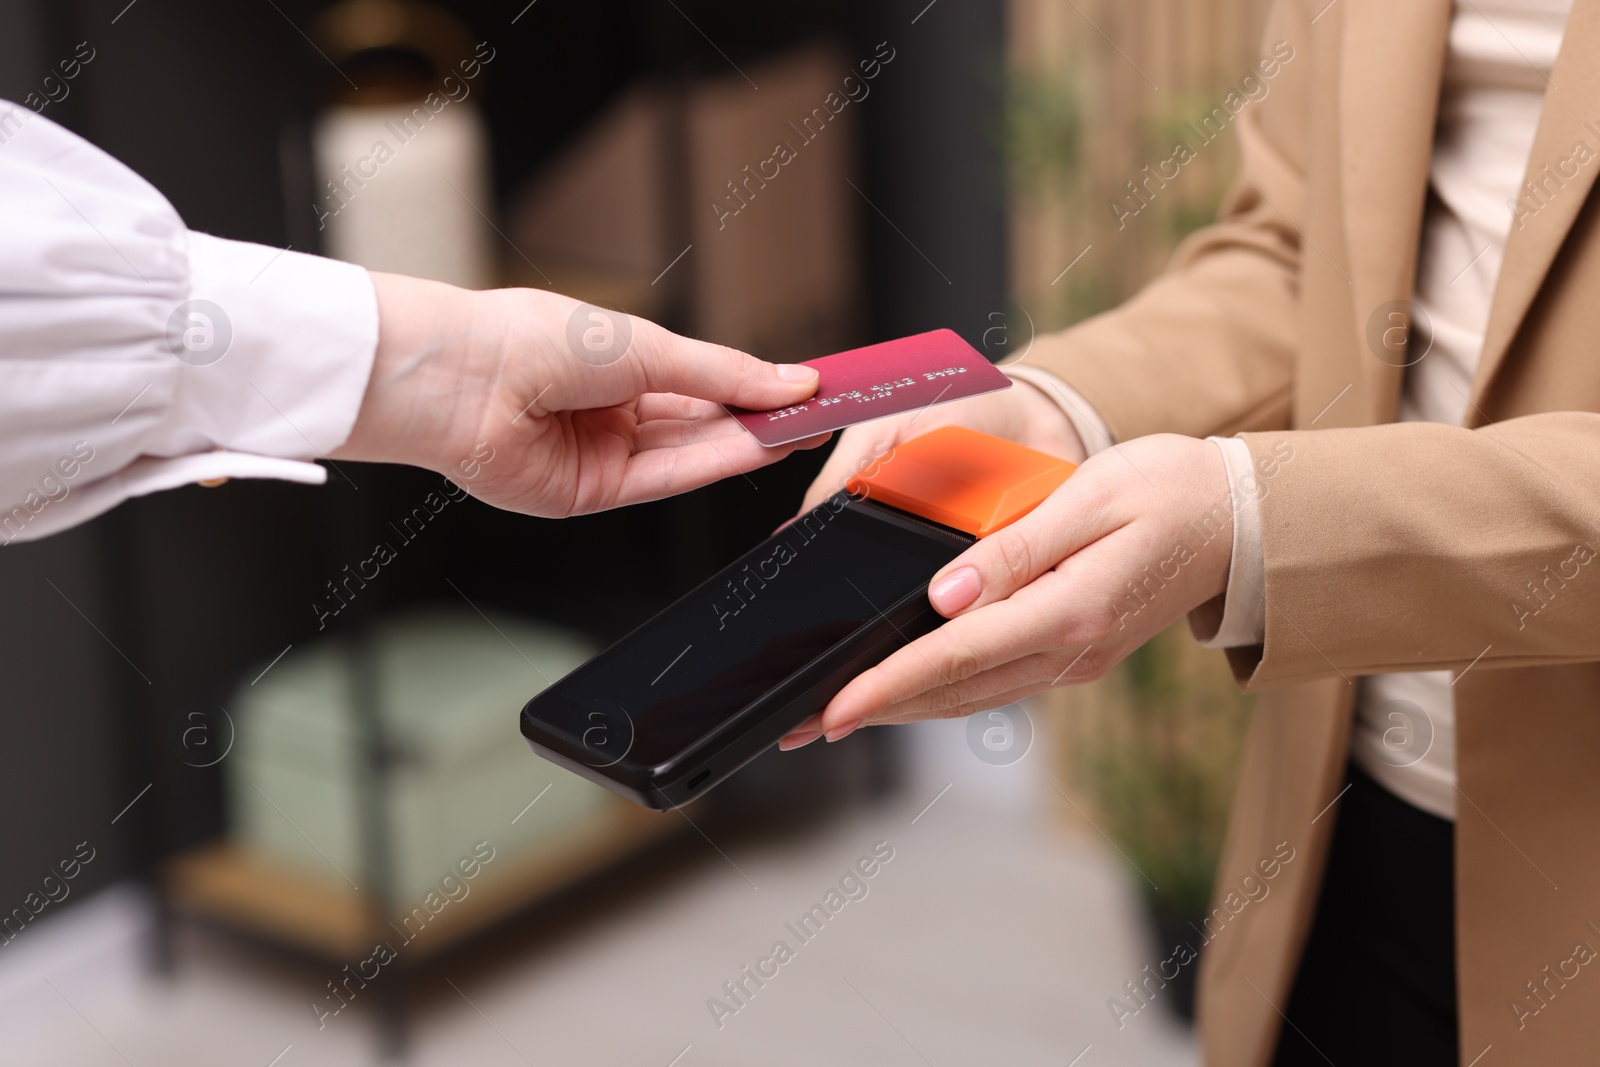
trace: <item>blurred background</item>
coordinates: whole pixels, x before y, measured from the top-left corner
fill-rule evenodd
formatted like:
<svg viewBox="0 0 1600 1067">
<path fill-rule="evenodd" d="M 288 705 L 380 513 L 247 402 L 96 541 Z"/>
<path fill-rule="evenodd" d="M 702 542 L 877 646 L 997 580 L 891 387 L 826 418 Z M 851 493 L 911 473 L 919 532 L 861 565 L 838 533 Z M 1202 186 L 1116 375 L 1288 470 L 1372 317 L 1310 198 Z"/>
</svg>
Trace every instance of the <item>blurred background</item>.
<svg viewBox="0 0 1600 1067">
<path fill-rule="evenodd" d="M 667 816 L 635 810 L 528 753 L 514 720 L 525 699 L 717 569 L 789 517 L 824 456 L 804 455 L 674 500 L 555 523 L 441 498 L 435 475 L 348 463 L 322 489 L 247 481 L 138 499 L 72 532 L 0 551 L 0 674 L 5 692 L 0 779 L 0 1060 L 29 1064 L 596 1063 L 996 1062 L 1191 1064 L 1192 963 L 1159 989 L 1135 984 L 1198 935 L 1248 709 L 1219 661 L 1172 631 L 1097 686 L 1051 693 L 993 718 L 876 731 L 757 761 L 698 805 Z M 677 330 L 787 361 L 947 325 L 997 361 L 1025 360 L 1031 340 L 1126 298 L 1216 206 L 1238 159 L 1231 129 L 1209 140 L 1175 180 L 1132 190 L 1245 75 L 1258 56 L 1264 0 L 765 0 L 240 0 L 2 0 L 0 93 L 81 134 L 149 179 L 194 229 L 479 287 L 532 284 L 656 319 Z M 789 930 L 866 855 L 877 870 L 811 940 Z M 779 940 L 795 950 L 772 978 L 752 980 Z M 395 557 L 372 573 L 378 543 Z"/>
</svg>

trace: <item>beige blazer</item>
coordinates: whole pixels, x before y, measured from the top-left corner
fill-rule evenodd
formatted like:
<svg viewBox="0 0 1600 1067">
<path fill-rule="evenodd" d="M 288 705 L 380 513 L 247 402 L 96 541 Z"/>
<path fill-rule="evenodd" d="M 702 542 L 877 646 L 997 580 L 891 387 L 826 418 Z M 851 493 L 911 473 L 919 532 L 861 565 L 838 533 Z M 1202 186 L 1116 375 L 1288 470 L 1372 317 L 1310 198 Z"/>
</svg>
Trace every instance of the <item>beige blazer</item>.
<svg viewBox="0 0 1600 1067">
<path fill-rule="evenodd" d="M 1546 192 L 1510 235 L 1465 425 L 1393 424 L 1403 369 L 1374 355 L 1369 328 L 1412 292 L 1451 3 L 1439 0 L 1278 0 L 1264 38 L 1296 49 L 1267 98 L 1239 116 L 1243 166 L 1218 223 L 1188 240 L 1168 271 L 1122 308 L 1038 342 L 1029 359 L 1057 373 L 1093 403 L 1119 441 L 1154 432 L 1244 434 L 1261 474 L 1267 620 L 1263 646 L 1229 652 L 1241 685 L 1264 694 L 1248 739 L 1218 880 L 1218 902 L 1287 841 L 1298 857 L 1278 871 L 1270 895 L 1235 914 L 1203 953 L 1199 1014 L 1207 1064 L 1250 1067 L 1268 1062 L 1307 936 L 1343 785 L 1356 678 L 1376 672 L 1447 668 L 1456 673 L 1459 793 L 1455 879 L 1462 1064 L 1600 1064 L 1600 559 L 1600 210 L 1589 195 L 1600 160 L 1556 186 L 1540 168 L 1570 160 L 1579 141 L 1600 152 L 1600 0 L 1576 0 L 1547 95 L 1528 170 Z M 1406 870 L 1384 885 L 1397 924 L 1407 922 Z"/>
</svg>

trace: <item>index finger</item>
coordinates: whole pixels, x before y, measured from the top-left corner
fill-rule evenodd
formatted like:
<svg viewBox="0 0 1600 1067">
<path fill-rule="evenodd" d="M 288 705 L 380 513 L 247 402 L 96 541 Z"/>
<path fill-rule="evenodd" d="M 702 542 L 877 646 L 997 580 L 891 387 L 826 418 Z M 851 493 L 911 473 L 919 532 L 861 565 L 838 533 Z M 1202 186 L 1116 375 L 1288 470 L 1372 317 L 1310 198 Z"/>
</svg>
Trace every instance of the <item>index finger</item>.
<svg viewBox="0 0 1600 1067">
<path fill-rule="evenodd" d="M 808 488 L 799 512 L 803 514 L 846 487 L 850 476 L 872 471 L 877 464 L 888 461 L 900 439 L 902 428 L 898 423 L 890 422 L 881 425 L 876 423 L 853 426 L 846 430 L 821 470 Z"/>
<path fill-rule="evenodd" d="M 936 610 L 949 617 L 1004 600 L 1077 552 L 1124 525 L 1129 520 L 1115 504 L 1116 494 L 1106 492 L 1098 471 L 1085 465 L 1028 514 L 977 542 L 937 572 L 930 583 L 929 598 Z"/>
<path fill-rule="evenodd" d="M 820 378 L 814 369 L 798 364 L 773 364 L 728 347 L 680 336 L 647 320 L 635 319 L 634 355 L 646 381 L 642 392 L 673 393 L 756 410 L 767 410 L 800 403 L 814 394 Z"/>
</svg>

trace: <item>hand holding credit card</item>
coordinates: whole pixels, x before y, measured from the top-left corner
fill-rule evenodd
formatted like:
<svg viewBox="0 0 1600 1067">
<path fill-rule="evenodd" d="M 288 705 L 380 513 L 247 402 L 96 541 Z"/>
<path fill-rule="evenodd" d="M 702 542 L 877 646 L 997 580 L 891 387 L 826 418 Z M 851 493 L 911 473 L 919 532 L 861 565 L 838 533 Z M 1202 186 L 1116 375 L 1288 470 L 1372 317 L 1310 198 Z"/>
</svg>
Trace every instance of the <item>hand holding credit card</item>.
<svg viewBox="0 0 1600 1067">
<path fill-rule="evenodd" d="M 772 411 L 751 411 L 729 406 L 729 413 L 764 446 L 773 447 L 880 418 L 1011 387 L 1010 380 L 952 330 L 942 329 L 821 357 L 802 364 L 817 369 L 820 379 L 815 396 L 800 405 Z"/>
</svg>

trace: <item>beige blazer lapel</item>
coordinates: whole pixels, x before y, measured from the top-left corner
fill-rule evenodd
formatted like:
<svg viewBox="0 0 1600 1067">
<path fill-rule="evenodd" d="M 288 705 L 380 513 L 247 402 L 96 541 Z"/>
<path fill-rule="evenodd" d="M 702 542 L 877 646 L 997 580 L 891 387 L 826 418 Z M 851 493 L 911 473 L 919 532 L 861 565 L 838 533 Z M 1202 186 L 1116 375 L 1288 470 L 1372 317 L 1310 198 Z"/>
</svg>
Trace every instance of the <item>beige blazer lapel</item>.
<svg viewBox="0 0 1600 1067">
<path fill-rule="evenodd" d="M 1403 375 L 1399 360 L 1385 361 L 1368 352 L 1368 322 L 1386 305 L 1412 299 L 1444 60 L 1453 5 L 1447 0 L 1341 0 L 1327 14 L 1341 17 L 1340 82 L 1340 154 L 1343 224 L 1355 317 L 1354 329 L 1373 423 L 1393 420 Z"/>
<path fill-rule="evenodd" d="M 1480 425 L 1484 420 L 1479 407 L 1583 205 L 1600 171 L 1600 13 L 1600 0 L 1575 0 L 1548 88 L 1525 176 L 1522 198 L 1518 201 L 1487 326 L 1483 350 L 1475 378 L 1467 425 Z"/>
</svg>

